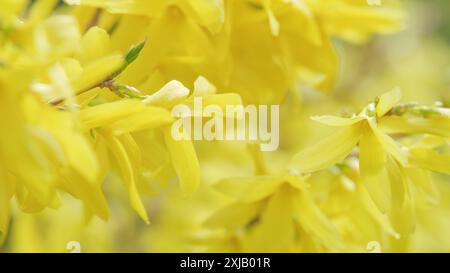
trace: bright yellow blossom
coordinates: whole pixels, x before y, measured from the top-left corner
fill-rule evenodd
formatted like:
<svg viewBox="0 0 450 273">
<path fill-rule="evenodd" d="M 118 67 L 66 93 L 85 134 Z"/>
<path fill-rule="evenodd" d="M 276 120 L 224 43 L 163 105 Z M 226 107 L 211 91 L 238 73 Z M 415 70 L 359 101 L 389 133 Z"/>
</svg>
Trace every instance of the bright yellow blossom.
<svg viewBox="0 0 450 273">
<path fill-rule="evenodd" d="M 113 14 L 123 15 L 111 38 L 119 45 L 125 41 L 134 42 L 145 37 L 149 40 L 142 52 L 142 56 L 121 75 L 120 80 L 141 90 L 160 88 L 164 83 L 174 78 L 189 86 L 199 75 L 203 75 L 221 90 L 237 92 L 243 96 L 244 101 L 258 103 L 279 102 L 284 99 L 289 90 L 298 90 L 297 83 L 322 90 L 329 90 L 334 84 L 338 70 L 338 60 L 329 36 L 336 34 L 349 40 L 360 41 L 376 33 L 387 33 L 397 31 L 401 25 L 403 15 L 395 3 L 386 3 L 383 9 L 363 5 L 363 1 L 311 1 L 251 0 L 237 1 L 233 0 L 183 1 L 142 1 L 138 0 L 130 1 L 79 0 L 65 2 L 77 6 L 100 7 Z M 140 29 L 132 34 L 127 30 L 131 27 Z M 353 17 L 358 23 L 348 23 Z"/>
<path fill-rule="evenodd" d="M 448 97 L 447 37 L 442 35 L 446 19 L 430 20 L 422 6 L 433 7 L 428 1 L 404 1 L 408 17 L 399 0 L 366 1 L 361 0 L 4 0 L 0 4 L 0 175 L 0 250 L 16 252 L 120 251 L 255 252 L 361 252 L 448 251 L 450 244 L 449 228 L 450 116 Z M 220 110 L 233 106 L 275 106 L 281 110 L 267 127 L 279 126 L 282 134 L 277 150 L 263 153 L 251 138 L 241 141 L 201 139 L 177 139 L 173 132 L 182 125 L 185 136 L 185 122 L 200 124 L 212 116 L 196 111 L 197 101 Z M 379 96 L 356 114 L 349 114 L 355 104 L 377 95 L 386 86 L 400 85 L 405 92 L 403 104 L 399 88 Z M 315 140 L 328 128 L 309 121 L 311 115 L 313 120 L 331 127 L 331 135 L 321 140 Z M 371 39 L 378 34 L 392 34 L 404 29 L 403 34 L 391 38 Z M 322 112 L 330 112 L 341 111 L 339 116 L 316 116 Z M 222 122 L 233 118 L 219 113 L 212 114 Z M 179 105 L 190 111 L 176 113 Z"/>
<path fill-rule="evenodd" d="M 417 168 L 422 168 L 444 173 L 448 172 L 448 155 L 435 152 L 431 149 L 407 148 L 380 129 L 378 124 L 386 118 L 400 110 L 394 107 L 399 102 L 401 94 L 399 88 L 382 95 L 374 102 L 368 105 L 361 113 L 350 118 L 327 116 L 314 117 L 313 119 L 327 125 L 340 127 L 344 127 L 337 132 L 295 155 L 290 165 L 304 173 L 309 173 L 328 168 L 343 160 L 353 152 L 354 148 L 358 145 L 357 157 L 359 158 L 359 167 L 362 180 L 373 200 L 382 212 L 389 212 L 391 220 L 399 233 L 406 234 L 413 232 L 414 226 L 413 216 L 412 189 L 411 183 L 429 193 L 432 182 L 426 178 L 426 173 Z M 444 119 L 448 119 L 448 117 L 440 115 Z"/>
</svg>

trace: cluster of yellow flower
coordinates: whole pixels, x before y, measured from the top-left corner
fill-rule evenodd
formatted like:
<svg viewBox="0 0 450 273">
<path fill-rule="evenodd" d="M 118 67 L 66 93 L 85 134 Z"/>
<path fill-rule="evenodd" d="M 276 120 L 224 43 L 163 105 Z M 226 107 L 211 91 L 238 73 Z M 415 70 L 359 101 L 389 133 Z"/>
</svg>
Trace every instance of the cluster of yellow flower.
<svg viewBox="0 0 450 273">
<path fill-rule="evenodd" d="M 201 96 L 205 105 L 276 104 L 300 100 L 298 88 L 330 91 L 337 78 L 339 63 L 331 38 L 335 37 L 354 43 L 362 43 L 374 34 L 388 34 L 402 29 L 403 14 L 398 2 L 384 0 L 382 7 L 371 6 L 364 0 L 67 0 L 63 3 L 56 0 L 3 0 L 0 6 L 0 126 L 0 241 L 6 240 L 14 199 L 22 212 L 37 213 L 46 208 L 58 208 L 64 200 L 60 195 L 65 192 L 82 201 L 85 215 L 108 219 L 111 212 L 102 185 L 111 175 L 120 177 L 127 192 L 131 206 L 146 223 L 150 222 L 142 196 L 159 194 L 176 177 L 183 196 L 176 195 L 178 205 L 198 189 L 202 181 L 201 194 L 209 194 L 217 199 L 208 203 L 209 213 L 199 212 L 201 220 L 185 232 L 203 232 L 192 241 L 204 251 L 338 251 L 358 249 L 367 237 L 400 241 L 414 232 L 415 198 L 437 204 L 439 199 L 429 172 L 450 174 L 450 115 L 448 108 L 399 103 L 401 91 L 395 90 L 381 96 L 356 115 L 349 117 L 320 116 L 313 119 L 328 125 L 343 128 L 327 138 L 293 156 L 290 165 L 271 172 L 260 151 L 249 145 L 255 168 L 254 174 L 244 178 L 231 178 L 225 164 L 213 165 L 231 158 L 198 160 L 192 140 L 173 140 L 169 129 L 174 120 L 170 110 L 178 103 L 192 105 L 195 97 Z M 217 184 L 207 179 L 207 172 L 228 172 Z M 292 149 L 282 150 L 273 154 L 291 158 Z M 199 154 L 212 153 L 211 149 L 199 147 Z"/>
</svg>

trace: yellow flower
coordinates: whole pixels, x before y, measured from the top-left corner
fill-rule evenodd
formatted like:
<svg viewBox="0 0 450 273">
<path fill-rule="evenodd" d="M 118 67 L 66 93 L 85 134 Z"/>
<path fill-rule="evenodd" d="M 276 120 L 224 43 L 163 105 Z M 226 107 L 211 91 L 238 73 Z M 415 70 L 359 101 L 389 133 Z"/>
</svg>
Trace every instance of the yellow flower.
<svg viewBox="0 0 450 273">
<path fill-rule="evenodd" d="M 291 167 L 296 168 L 305 173 L 313 172 L 327 168 L 345 159 L 353 150 L 358 143 L 358 155 L 361 178 L 371 197 L 382 212 L 389 212 L 392 223 L 398 232 L 402 234 L 410 234 L 414 228 L 411 186 L 407 169 L 409 153 L 405 147 L 380 130 L 377 122 L 382 119 L 395 105 L 400 99 L 401 93 L 398 88 L 381 96 L 376 102 L 369 104 L 360 114 L 350 118 L 345 118 L 329 116 L 314 117 L 315 120 L 325 124 L 344 128 L 294 156 Z"/>
<path fill-rule="evenodd" d="M 191 194 L 198 188 L 200 181 L 200 169 L 192 140 L 175 140 L 171 135 L 171 126 L 174 121 L 170 111 L 175 104 L 182 103 L 192 106 L 194 97 L 201 95 L 204 99 L 203 104 L 236 105 L 241 103 L 240 97 L 234 93 L 214 94 L 216 89 L 205 79 L 201 77 L 194 83 L 195 88 L 192 92 L 178 81 L 172 81 L 156 92 L 151 95 L 143 96 L 139 99 L 121 99 L 83 108 L 80 112 L 80 117 L 83 130 L 94 132 L 94 138 L 106 142 L 113 156 L 130 195 L 130 199 L 132 206 L 147 223 L 148 218 L 143 204 L 139 195 L 139 188 L 148 187 L 148 182 L 139 180 L 155 178 L 162 174 L 159 180 L 167 180 L 167 168 L 174 170 L 178 178 L 182 192 L 187 195 Z M 145 161 L 141 158 L 147 153 L 156 159 Z M 148 173 L 150 177 L 142 177 L 143 173 Z M 154 192 L 154 190 L 147 190 L 147 192 Z"/>
<path fill-rule="evenodd" d="M 112 36 L 115 44 L 120 45 L 121 50 L 146 37 L 151 41 L 144 47 L 141 57 L 120 76 L 120 81 L 136 87 L 140 90 L 155 90 L 170 80 L 176 79 L 188 86 L 201 74 L 209 79 L 221 90 L 231 90 L 242 95 L 245 102 L 262 103 L 280 102 L 284 99 L 289 90 L 297 90 L 299 84 L 321 90 L 330 90 L 334 84 L 338 68 L 338 60 L 329 36 L 337 34 L 341 37 L 360 42 L 375 33 L 388 33 L 398 30 L 402 21 L 400 9 L 396 5 L 385 3 L 386 8 L 379 9 L 366 4 L 341 0 L 336 0 L 331 3 L 320 1 L 245 0 L 241 1 L 226 0 L 188 1 L 142 1 L 138 0 L 126 1 L 82 0 L 78 1 L 65 1 L 69 4 L 103 8 L 110 13 L 123 16 Z M 352 19 L 365 23 L 350 24 Z M 142 30 L 130 32 L 129 28 Z"/>
<path fill-rule="evenodd" d="M 309 240 L 314 241 L 317 249 L 324 247 L 329 250 L 337 250 L 343 247 L 338 232 L 316 205 L 307 189 L 306 179 L 298 175 L 288 174 L 279 176 L 257 176 L 245 178 L 227 179 L 218 183 L 214 188 L 220 192 L 232 198 L 230 204 L 215 212 L 206 222 L 207 227 L 215 229 L 225 229 L 229 235 L 236 238 L 239 243 L 239 251 L 250 252 L 274 252 L 311 251 L 315 248 L 307 249 L 302 249 L 307 242 L 300 234 L 304 234 Z"/>
<path fill-rule="evenodd" d="M 38 212 L 47 207 L 56 208 L 60 203 L 57 190 L 65 191 L 84 202 L 86 209 L 107 220 L 109 214 L 109 210 L 101 188 L 104 177 L 99 167 L 94 148 L 82 132 L 78 116 L 76 93 L 95 82 L 100 82 L 123 64 L 123 56 L 105 53 L 95 55 L 91 45 L 97 44 L 96 37 L 108 34 L 93 30 L 82 38 L 74 18 L 68 15 L 50 15 L 58 1 L 40 1 L 31 4 L 25 20 L 18 21 L 0 34 L 3 38 L 0 47 L 0 85 L 3 91 L 0 100 L 3 117 L 1 126 L 9 129 L 1 134 L 0 154 L 3 182 L 0 230 L 3 239 L 7 231 L 10 198 L 14 196 L 22 210 L 29 213 Z M 26 8 L 27 1 L 17 1 L 23 4 L 16 6 L 16 16 Z"/>
<path fill-rule="evenodd" d="M 397 32 L 403 28 L 404 15 L 400 7 L 400 2 L 396 0 L 388 0 L 382 1 L 382 5 L 378 6 L 370 6 L 367 0 L 346 1 L 338 0 L 322 1 L 306 0 L 312 7 L 323 24 L 327 32 L 334 35 L 351 42 L 358 43 L 364 42 L 375 33 L 388 34 Z"/>
<path fill-rule="evenodd" d="M 225 204 L 206 219 L 205 226 L 212 230 L 221 231 L 225 233 L 222 243 L 229 245 L 234 242 L 238 252 L 279 252 L 316 251 L 323 249 L 330 251 L 338 251 L 344 247 L 338 231 L 317 205 L 309 190 L 308 176 L 303 176 L 289 170 L 278 175 L 270 175 L 261 164 L 264 160 L 261 154 L 256 154 L 250 149 L 255 162 L 256 170 L 260 175 L 238 178 L 226 178 L 213 185 L 213 189 L 230 199 Z"/>
<path fill-rule="evenodd" d="M 311 186 L 310 190 L 317 201 L 317 205 L 327 214 L 332 222 L 337 228 L 345 245 L 344 252 L 364 252 L 368 251 L 367 244 L 372 241 L 378 241 L 383 247 L 383 252 L 390 252 L 390 240 L 394 241 L 401 238 L 399 234 L 393 228 L 388 217 L 380 212 L 368 193 L 362 182 L 357 168 L 355 159 L 350 159 L 329 170 L 320 171 L 311 175 L 309 182 Z"/>
</svg>

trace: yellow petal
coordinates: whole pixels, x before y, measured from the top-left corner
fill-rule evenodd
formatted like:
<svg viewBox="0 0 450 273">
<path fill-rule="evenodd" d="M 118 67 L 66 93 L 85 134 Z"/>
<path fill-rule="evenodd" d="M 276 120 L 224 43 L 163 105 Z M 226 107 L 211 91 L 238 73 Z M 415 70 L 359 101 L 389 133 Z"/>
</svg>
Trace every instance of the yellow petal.
<svg viewBox="0 0 450 273">
<path fill-rule="evenodd" d="M 55 15 L 50 17 L 49 17 L 43 22 L 37 25 L 34 35 L 34 46 L 38 58 L 55 58 L 69 55 L 75 53 L 80 39 L 80 34 L 76 20 L 72 16 L 66 15 Z"/>
<path fill-rule="evenodd" d="M 294 232 L 295 228 L 294 222 L 293 203 L 294 196 L 289 186 L 285 186 L 280 188 L 278 192 L 273 196 L 271 198 L 263 212 L 262 212 L 258 223 L 250 230 L 251 234 L 244 238 L 244 250 L 260 252 L 290 252 L 294 250 L 295 236 Z"/>
<path fill-rule="evenodd" d="M 112 123 L 108 128 L 112 130 L 113 133 L 117 135 L 121 134 L 134 132 L 156 128 L 172 123 L 174 119 L 173 118 L 168 110 L 164 108 L 150 106 L 146 106 L 145 109 L 137 113 L 132 114 L 124 118 Z"/>
<path fill-rule="evenodd" d="M 317 206 L 312 198 L 308 192 L 304 191 L 299 191 L 298 194 L 294 200 L 295 204 L 296 214 L 300 225 L 303 229 L 308 235 L 318 239 L 322 245 L 326 246 L 334 250 L 342 249 L 342 243 L 338 232 L 336 228 L 327 217 Z"/>
<path fill-rule="evenodd" d="M 196 18 L 201 25 L 206 27 L 211 33 L 216 34 L 221 28 L 225 20 L 225 17 L 223 4 L 223 0 L 189 0 L 187 1 L 196 14 Z"/>
<path fill-rule="evenodd" d="M 412 199 L 411 191 L 408 180 L 401 166 L 392 157 L 388 157 L 387 166 L 389 177 L 391 182 L 392 204 L 389 214 L 390 219 L 393 226 L 400 235 L 408 235 L 414 232 L 415 228 L 415 218 Z"/>
<path fill-rule="evenodd" d="M 216 87 L 205 78 L 203 76 L 200 76 L 195 80 L 194 85 L 194 93 L 193 91 L 194 96 L 202 96 L 206 95 L 215 94 L 217 90 Z"/>
<path fill-rule="evenodd" d="M 268 18 L 271 34 L 274 36 L 278 36 L 280 31 L 280 25 L 271 7 L 271 1 L 269 0 L 265 0 L 263 5 Z"/>
<path fill-rule="evenodd" d="M 161 106 L 171 106 L 183 100 L 188 96 L 190 92 L 181 82 L 174 80 L 169 82 L 159 90 L 153 94 L 148 96 L 143 100 L 144 104 L 147 104 Z"/>
<path fill-rule="evenodd" d="M 225 207 L 220 209 L 212 214 L 204 223 L 207 227 L 212 228 L 224 228 L 234 230 L 244 227 L 257 217 L 259 213 L 263 206 L 261 202 L 253 202 L 251 203 L 234 203 Z"/>
<path fill-rule="evenodd" d="M 434 150 L 427 148 L 428 149 L 422 148 L 414 148 L 410 149 L 411 157 L 410 159 L 412 164 L 431 171 L 442 173 L 450 175 L 450 154 L 446 153 L 440 153 Z"/>
<path fill-rule="evenodd" d="M 341 161 L 347 157 L 359 141 L 362 132 L 360 124 L 354 124 L 354 125 L 344 128 L 333 134 L 319 141 L 313 146 L 309 147 L 295 155 L 290 164 L 290 168 L 297 169 L 304 173 L 307 173 L 325 169 Z"/>
<path fill-rule="evenodd" d="M 59 188 L 64 190 L 69 193 L 73 195 L 77 198 L 83 201 L 86 207 L 96 215 L 102 219 L 106 221 L 109 217 L 109 209 L 108 204 L 101 188 L 101 184 L 92 184 L 92 182 L 86 181 L 80 174 L 71 172 L 73 173 L 64 173 L 64 177 L 59 181 Z M 98 179 L 105 179 L 102 177 Z"/>
<path fill-rule="evenodd" d="M 58 3 L 58 0 L 43 0 L 41 1 L 35 1 L 33 4 L 27 17 L 26 23 L 30 25 L 32 25 L 39 22 L 40 21 L 44 20 L 47 16 L 49 16 L 54 9 Z"/>
<path fill-rule="evenodd" d="M 389 135 L 385 134 L 378 129 L 377 125 L 371 120 L 369 120 L 369 124 L 372 130 L 372 131 L 382 145 L 385 151 L 387 152 L 395 158 L 400 164 L 404 166 L 407 165 L 408 161 L 408 154 L 407 149 L 390 137 Z"/>
<path fill-rule="evenodd" d="M 136 186 L 136 176 L 129 155 L 128 155 L 124 146 L 120 140 L 116 137 L 108 134 L 103 135 L 107 140 L 110 148 L 119 166 L 122 178 L 128 190 L 131 206 L 146 223 L 149 223 L 149 221 L 147 213 Z"/>
<path fill-rule="evenodd" d="M 368 192 L 380 211 L 385 212 L 388 210 L 390 203 L 390 197 L 391 199 L 389 181 L 385 167 L 386 161 L 386 154 L 383 147 L 371 130 L 368 127 L 367 129 L 361 138 L 359 145 L 359 154 L 361 178 Z"/>
<path fill-rule="evenodd" d="M 90 183 L 93 184 L 98 179 L 99 171 L 98 163 L 94 152 L 92 148 L 86 138 L 77 132 L 76 133 L 73 129 L 58 133 L 58 139 L 66 156 L 67 163 L 84 178 Z"/>
<path fill-rule="evenodd" d="M 308 1 L 313 7 L 317 16 L 324 19 L 321 21 L 328 33 L 339 36 L 338 37 L 354 43 L 364 43 L 375 33 L 392 33 L 401 29 L 403 24 L 404 18 L 403 11 L 396 6 L 399 6 L 385 2 L 394 2 L 392 1 L 384 1 L 381 6 L 370 6 L 367 1 L 329 1 L 325 2 L 319 1 Z"/>
<path fill-rule="evenodd" d="M 346 118 L 328 115 L 323 115 L 325 116 L 314 116 L 310 118 L 313 120 L 319 122 L 326 125 L 333 126 L 349 126 L 354 124 L 364 119 L 364 117 L 360 117 L 358 116 L 351 118 Z"/>
<path fill-rule="evenodd" d="M 120 119 L 136 113 L 141 111 L 145 109 L 145 105 L 141 101 L 132 99 L 126 99 L 117 101 L 110 102 L 83 109 L 80 112 L 80 117 L 81 123 L 83 130 L 87 130 L 108 125 L 112 122 L 116 121 Z"/>
<path fill-rule="evenodd" d="M 85 65 L 82 73 L 77 79 L 73 81 L 72 85 L 76 93 L 86 91 L 95 87 L 104 81 L 122 66 L 124 59 L 122 55 L 110 55 L 112 56 L 107 56 L 100 59 L 97 59 Z"/>
<path fill-rule="evenodd" d="M 288 171 L 288 173 L 284 175 L 285 180 L 293 187 L 298 189 L 299 190 L 304 190 L 309 188 L 311 186 L 305 181 L 307 181 L 310 176 L 311 175 L 302 175 L 294 173 L 289 173 Z"/>
<path fill-rule="evenodd" d="M 370 195 L 367 191 L 365 187 L 358 187 L 359 189 L 359 193 L 361 201 L 365 207 L 365 211 L 367 211 L 370 215 L 383 229 L 385 231 L 390 235 L 396 237 L 400 236 L 399 235 L 393 228 L 389 218 L 388 218 L 386 214 L 382 213 L 375 203 Z"/>
<path fill-rule="evenodd" d="M 167 148 L 170 154 L 171 161 L 179 180 L 181 190 L 184 194 L 189 195 L 196 191 L 200 183 L 200 169 L 195 149 L 192 140 L 182 140 L 176 141 L 171 135 L 171 128 L 167 126 L 164 130 L 164 137 Z"/>
<path fill-rule="evenodd" d="M 446 137 L 450 137 L 450 118 L 443 116 L 431 116 L 426 118 L 418 117 L 407 117 L 391 116 L 387 116 L 380 119 L 379 124 L 382 129 L 388 133 L 421 134 L 425 133 L 435 135 Z"/>
<path fill-rule="evenodd" d="M 416 168 L 409 168 L 405 170 L 405 172 L 409 178 L 414 184 L 414 185 L 420 189 L 423 194 L 425 194 L 427 201 L 435 205 L 439 203 L 439 192 L 435 185 L 433 180 L 432 180 L 430 172 L 422 169 Z"/>
<path fill-rule="evenodd" d="M 23 183 L 17 180 L 16 189 L 16 195 L 20 208 L 23 212 L 30 213 L 36 213 L 41 211 L 47 207 L 51 208 L 56 209 L 60 206 L 60 202 L 59 197 L 56 191 L 52 191 L 51 194 L 45 202 L 42 202 L 36 194 L 29 190 L 25 187 L 23 187 Z"/>
<path fill-rule="evenodd" d="M 110 52 L 110 39 L 108 33 L 104 30 L 100 28 L 95 26 L 90 28 L 82 38 L 81 43 L 80 53 L 78 54 L 77 58 L 82 64 L 86 64 L 92 61 L 103 57 Z"/>
<path fill-rule="evenodd" d="M 376 110 L 378 118 L 379 117 L 381 117 L 391 110 L 400 100 L 402 95 L 401 92 L 400 87 L 399 89 L 398 87 L 393 90 L 389 92 L 382 94 L 379 98 L 379 100 L 376 106 Z"/>
</svg>

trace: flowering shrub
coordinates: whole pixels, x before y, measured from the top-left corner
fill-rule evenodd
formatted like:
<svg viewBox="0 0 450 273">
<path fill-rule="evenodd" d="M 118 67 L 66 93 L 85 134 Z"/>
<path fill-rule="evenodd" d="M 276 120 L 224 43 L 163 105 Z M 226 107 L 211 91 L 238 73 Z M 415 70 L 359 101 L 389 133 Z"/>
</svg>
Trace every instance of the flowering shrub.
<svg viewBox="0 0 450 273">
<path fill-rule="evenodd" d="M 300 118 L 322 103 L 310 98 L 326 92 L 329 99 L 338 79 L 343 56 L 338 54 L 335 39 L 360 46 L 377 34 L 391 34 L 402 30 L 405 22 L 404 10 L 398 2 L 385 0 L 380 6 L 369 5 L 365 0 L 69 0 L 62 2 L 54 0 L 3 0 L 0 4 L 0 120 L 0 239 L 7 251 L 65 251 L 66 242 L 78 240 L 92 251 L 124 250 L 112 243 L 123 235 L 138 232 L 122 244 L 140 251 L 264 251 L 268 252 L 365 251 L 370 240 L 380 242 L 384 251 L 408 251 L 413 238 L 440 235 L 443 230 L 415 228 L 434 224 L 425 215 L 440 210 L 434 220 L 443 219 L 449 212 L 445 198 L 450 170 L 450 109 L 444 104 L 420 104 L 401 101 L 401 91 L 397 88 L 377 96 L 357 114 L 311 116 L 313 120 L 335 128 L 329 136 L 319 136 L 307 120 Z M 212 115 L 195 112 L 195 100 L 202 98 L 203 106 L 216 107 L 216 121 L 231 119 L 219 110 L 229 106 L 280 105 L 280 148 L 264 154 L 259 148 L 258 138 L 251 141 L 217 140 L 213 142 L 174 138 L 172 132 L 178 118 L 206 119 Z M 188 116 L 173 116 L 173 109 L 180 104 L 193 109 Z M 317 138 L 305 145 L 304 137 L 313 132 Z M 123 199 L 128 199 L 129 206 L 143 221 L 137 221 Z M 48 231 L 44 234 L 34 227 L 45 224 Z M 101 244 L 91 244 L 93 237 Z"/>
</svg>

